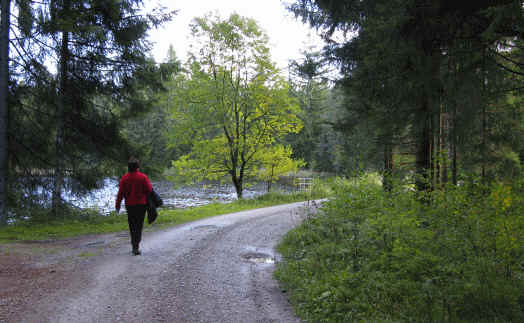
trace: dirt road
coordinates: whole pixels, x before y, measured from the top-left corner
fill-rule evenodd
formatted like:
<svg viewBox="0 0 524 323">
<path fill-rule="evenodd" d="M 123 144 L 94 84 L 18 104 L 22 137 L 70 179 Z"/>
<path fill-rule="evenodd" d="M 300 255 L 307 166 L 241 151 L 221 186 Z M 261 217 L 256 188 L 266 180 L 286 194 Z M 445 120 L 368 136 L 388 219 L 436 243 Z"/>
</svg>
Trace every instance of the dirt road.
<svg viewBox="0 0 524 323">
<path fill-rule="evenodd" d="M 131 256 L 127 234 L 97 236 L 70 241 L 68 245 L 49 245 L 54 252 L 35 263 L 28 261 L 21 268 L 1 273 L 0 282 L 9 287 L 0 294 L 0 321 L 15 322 L 299 322 L 273 277 L 275 262 L 280 260 L 273 248 L 285 233 L 300 222 L 305 208 L 304 202 L 220 216 L 175 227 L 166 230 L 146 233 L 141 244 L 142 256 Z M 20 276 L 24 270 L 28 272 L 25 284 L 16 285 L 8 278 Z M 24 295 L 13 295 L 23 290 Z M 4 257 L 9 254 L 3 250 Z"/>
</svg>

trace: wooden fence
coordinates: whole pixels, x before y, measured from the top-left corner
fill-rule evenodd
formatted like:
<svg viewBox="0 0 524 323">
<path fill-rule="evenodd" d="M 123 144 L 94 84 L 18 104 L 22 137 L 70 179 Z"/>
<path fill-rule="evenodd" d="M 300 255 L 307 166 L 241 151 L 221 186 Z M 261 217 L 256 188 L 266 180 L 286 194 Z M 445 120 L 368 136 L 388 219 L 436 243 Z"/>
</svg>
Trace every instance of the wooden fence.
<svg viewBox="0 0 524 323">
<path fill-rule="evenodd" d="M 313 178 L 307 177 L 299 177 L 298 179 L 297 177 L 297 182 L 298 190 L 301 191 L 311 191 L 313 183 Z"/>
</svg>

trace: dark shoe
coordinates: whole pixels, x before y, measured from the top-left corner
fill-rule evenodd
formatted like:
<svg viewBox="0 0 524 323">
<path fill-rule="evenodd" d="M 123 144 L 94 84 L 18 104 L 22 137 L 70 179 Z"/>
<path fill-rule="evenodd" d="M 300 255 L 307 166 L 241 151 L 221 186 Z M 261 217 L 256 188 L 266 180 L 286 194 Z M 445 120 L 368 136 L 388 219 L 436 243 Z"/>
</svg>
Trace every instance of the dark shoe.
<svg viewBox="0 0 524 323">
<path fill-rule="evenodd" d="M 141 253 L 139 249 L 138 248 L 134 248 L 132 252 L 134 256 L 135 255 L 140 255 Z"/>
</svg>

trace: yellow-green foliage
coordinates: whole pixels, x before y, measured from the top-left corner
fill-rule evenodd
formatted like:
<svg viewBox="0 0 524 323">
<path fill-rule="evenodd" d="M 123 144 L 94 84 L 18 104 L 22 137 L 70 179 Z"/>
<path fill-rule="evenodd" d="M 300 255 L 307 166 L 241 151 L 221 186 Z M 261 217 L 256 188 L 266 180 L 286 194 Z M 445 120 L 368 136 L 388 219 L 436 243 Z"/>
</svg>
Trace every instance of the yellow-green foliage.
<svg viewBox="0 0 524 323">
<path fill-rule="evenodd" d="M 314 322 L 394 321 L 435 322 L 453 321 L 482 322 L 504 321 L 521 322 L 524 318 L 524 182 L 509 184 L 493 184 L 490 188 L 468 187 L 449 187 L 444 191 L 433 192 L 429 201 L 419 202 L 416 193 L 402 189 L 389 193 L 382 192 L 381 186 L 368 182 L 354 183 L 340 182 L 335 187 L 335 197 L 328 202 L 323 212 L 310 217 L 299 227 L 286 235 L 279 248 L 285 260 L 277 269 L 277 276 L 290 291 L 291 299 L 303 320 Z"/>
<path fill-rule="evenodd" d="M 215 180 L 234 177 L 237 184 L 260 174 L 259 170 L 283 167 L 290 157 L 275 164 L 267 160 L 265 153 L 284 152 L 274 143 L 291 133 L 298 133 L 303 126 L 297 115 L 300 111 L 297 101 L 290 93 L 290 85 L 281 75 L 269 56 L 268 40 L 265 34 L 253 20 L 234 14 L 226 19 L 210 15 L 195 19 L 192 28 L 194 50 L 184 72 L 177 77 L 175 95 L 170 107 L 175 125 L 172 131 L 171 141 L 173 145 L 186 145 L 185 151 L 190 151 L 172 163 L 177 182 L 196 182 L 204 179 Z"/>
<path fill-rule="evenodd" d="M 292 172 L 296 172 L 298 168 L 305 166 L 305 162 L 302 160 L 296 160 L 292 159 L 292 150 L 290 146 L 277 145 L 269 147 L 257 153 L 259 162 L 259 166 L 255 173 L 257 178 L 267 182 L 275 182 L 284 174 Z"/>
</svg>

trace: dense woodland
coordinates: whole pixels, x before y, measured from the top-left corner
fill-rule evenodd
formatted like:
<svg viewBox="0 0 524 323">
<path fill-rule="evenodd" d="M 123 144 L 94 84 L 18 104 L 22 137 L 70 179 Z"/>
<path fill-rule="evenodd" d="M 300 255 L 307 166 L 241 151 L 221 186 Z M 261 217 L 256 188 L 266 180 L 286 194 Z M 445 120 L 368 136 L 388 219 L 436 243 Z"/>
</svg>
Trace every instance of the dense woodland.
<svg viewBox="0 0 524 323">
<path fill-rule="evenodd" d="M 182 182 L 206 179 L 232 181 L 240 198 L 245 182 L 256 180 L 272 182 L 282 174 L 302 168 L 349 178 L 369 170 L 382 173 L 384 189 L 390 190 L 396 178 L 408 179 L 419 191 L 432 191 L 449 183 L 456 185 L 467 180 L 487 182 L 520 178 L 524 150 L 522 108 L 523 25 L 521 1 L 482 1 L 467 6 L 444 1 L 297 1 L 287 9 L 323 33 L 325 44 L 315 48 L 304 48 L 302 59 L 290 61 L 287 71 L 278 70 L 270 58 L 268 37 L 253 20 L 235 15 L 220 18 L 209 14 L 195 19 L 192 26 L 194 44 L 187 62 L 180 62 L 172 48 L 161 63 L 148 56 L 147 32 L 176 17 L 176 13 L 158 9 L 149 14 L 141 14 L 142 0 L 112 1 L 82 0 L 2 1 L 2 52 L 0 164 L 2 223 L 6 223 L 8 208 L 19 213 L 43 204 L 56 215 L 64 203 L 62 196 L 65 186 L 79 194 L 97 186 L 102 178 L 121 175 L 128 155 L 136 155 L 143 161 L 144 170 L 154 176 L 170 175 Z"/>
<path fill-rule="evenodd" d="M 5 224 L 8 216 L 28 216 L 32 211 L 47 210 L 55 216 L 65 213 L 63 195 L 65 188 L 72 189 L 79 194 L 95 187 L 99 179 L 121 173 L 122 162 L 139 149 L 126 136 L 122 126 L 125 120 L 142 116 L 153 107 L 152 92 L 162 88 L 162 75 L 171 73 L 177 67 L 167 64 L 157 64 L 146 55 L 151 47 L 146 39 L 147 31 L 174 17 L 173 13 L 158 11 L 143 16 L 139 10 L 142 1 L 79 1 L 75 0 L 53 1 L 2 1 L 2 44 L 1 121 L 0 162 L 1 194 L 1 222 Z"/>
<path fill-rule="evenodd" d="M 429 190 L 451 181 L 455 186 L 463 176 L 477 175 L 484 181 L 518 176 L 523 152 L 522 129 L 522 2 L 516 1 L 478 2 L 474 5 L 453 4 L 447 1 L 410 1 L 406 2 L 386 1 L 299 1 L 289 7 L 297 16 L 323 31 L 327 42 L 322 57 L 338 67 L 342 75 L 337 84 L 344 92 L 346 117 L 337 121 L 338 129 L 345 132 L 365 127 L 366 136 L 374 139 L 375 143 L 365 145 L 368 149 L 373 146 L 382 152 L 386 189 L 388 175 L 400 169 L 414 170 L 418 190 Z M 334 33 L 345 33 L 345 41 L 334 41 Z"/>
<path fill-rule="evenodd" d="M 288 7 L 297 16 L 323 32 L 326 44 L 315 62 L 327 62 L 338 67 L 341 77 L 328 92 L 328 97 L 339 90 L 337 119 L 325 119 L 321 126 L 331 125 L 330 133 L 341 134 L 341 154 L 346 162 L 355 158 L 364 170 L 376 170 L 380 176 L 365 174 L 352 181 L 339 181 L 322 212 L 308 217 L 301 226 L 287 234 L 279 249 L 286 260 L 278 268 L 277 275 L 286 288 L 300 317 L 309 322 L 347 322 L 366 321 L 389 322 L 511 322 L 524 320 L 524 234 L 524 184 L 521 164 L 524 156 L 523 83 L 524 69 L 523 16 L 524 4 L 520 1 L 365 1 L 297 0 Z M 342 162 L 344 172 L 361 169 Z"/>
</svg>

